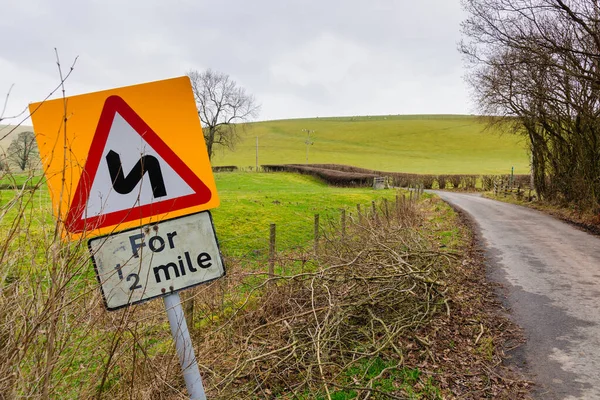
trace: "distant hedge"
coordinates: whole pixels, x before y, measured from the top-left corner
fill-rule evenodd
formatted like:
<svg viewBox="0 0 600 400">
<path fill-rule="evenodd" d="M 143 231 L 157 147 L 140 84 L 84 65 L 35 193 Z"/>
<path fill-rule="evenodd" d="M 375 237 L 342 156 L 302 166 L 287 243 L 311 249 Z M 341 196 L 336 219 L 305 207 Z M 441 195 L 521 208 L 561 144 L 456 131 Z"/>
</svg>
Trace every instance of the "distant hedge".
<svg viewBox="0 0 600 400">
<path fill-rule="evenodd" d="M 339 170 L 322 168 L 313 166 L 314 165 L 309 166 L 294 164 L 285 164 L 283 165 L 262 165 L 263 170 L 266 172 L 291 172 L 305 174 L 314 176 L 334 186 L 349 187 L 365 187 L 373 185 L 373 179 L 379 175 L 372 173 L 347 172 Z"/>
<path fill-rule="evenodd" d="M 447 174 L 441 175 L 419 174 L 380 171 L 338 164 L 276 164 L 272 165 L 262 165 L 264 172 L 291 172 L 312 175 L 334 186 L 353 187 L 369 187 L 373 185 L 373 177 L 386 177 L 390 185 L 397 187 L 413 187 L 421 184 L 426 189 L 439 188 L 443 189 L 448 187 L 456 189 L 475 190 L 479 181 L 484 190 L 492 190 L 495 181 L 506 183 L 510 181 L 510 175 L 483 175 Z M 514 175 L 512 181 L 515 186 L 528 187 L 530 175 Z"/>
<path fill-rule="evenodd" d="M 213 166 L 212 169 L 213 172 L 230 172 L 237 171 L 239 167 L 235 166 Z"/>
</svg>

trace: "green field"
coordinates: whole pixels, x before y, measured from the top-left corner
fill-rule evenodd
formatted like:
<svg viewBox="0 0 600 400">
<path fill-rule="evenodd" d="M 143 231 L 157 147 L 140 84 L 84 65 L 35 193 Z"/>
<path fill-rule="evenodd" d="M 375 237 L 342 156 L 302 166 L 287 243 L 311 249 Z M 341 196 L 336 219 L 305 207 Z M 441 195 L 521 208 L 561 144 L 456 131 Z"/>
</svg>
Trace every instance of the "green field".
<svg viewBox="0 0 600 400">
<path fill-rule="evenodd" d="M 392 190 L 375 191 L 370 188 L 358 188 L 354 189 L 331 187 L 312 177 L 287 173 L 259 173 L 219 173 L 215 175 L 221 206 L 212 211 L 214 221 L 218 236 L 225 254 L 240 255 L 264 255 L 268 253 L 270 224 L 276 224 L 278 250 L 283 251 L 312 244 L 314 224 L 314 215 L 318 213 L 322 225 L 326 226 L 331 221 L 339 222 L 341 208 L 356 214 L 357 203 L 365 210 L 371 207 L 371 201 L 386 198 L 391 201 L 395 199 L 396 191 Z"/>
<path fill-rule="evenodd" d="M 28 310 L 31 321 L 13 313 L 6 308 L 0 314 L 0 337 L 6 337 L 7 332 L 25 332 L 32 321 L 39 321 L 40 331 L 58 330 L 57 336 L 69 344 L 62 353 L 57 353 L 50 373 L 53 396 L 57 398 L 86 398 L 97 390 L 108 361 L 106 355 L 110 351 L 112 337 L 119 337 L 118 353 L 127 353 L 133 345 L 132 339 L 121 331 L 106 333 L 106 326 L 121 314 L 104 312 L 93 270 L 83 243 L 61 247 L 61 253 L 48 250 L 60 246 L 60 239 L 54 240 L 52 234 L 55 221 L 51 213 L 48 192 L 42 183 L 41 188 L 22 190 L 0 190 L 0 235 L 7 245 L 0 254 L 4 261 L 0 273 L 0 289 L 10 285 L 11 290 L 0 290 L 0 305 L 11 303 L 13 308 Z M 348 189 L 330 187 L 310 177 L 284 173 L 275 174 L 240 172 L 215 174 L 221 205 L 212 211 L 217 233 L 224 253 L 227 257 L 229 274 L 242 266 L 249 271 L 266 272 L 269 243 L 269 224 L 277 223 L 277 251 L 282 256 L 296 249 L 311 249 L 313 244 L 314 214 L 320 214 L 322 230 L 326 232 L 329 223 L 339 221 L 341 207 L 356 215 L 356 205 L 360 203 L 364 210 L 369 209 L 372 200 L 395 199 L 396 190 Z M 137 343 L 149 357 L 172 357 L 174 353 L 169 346 L 169 331 L 161 312 L 161 302 L 155 301 L 136 307 L 135 321 L 129 322 L 144 339 Z M 35 361 L 45 354 L 46 333 L 27 337 L 16 336 L 23 343 L 10 345 L 28 347 L 17 362 L 21 372 L 17 393 L 36 393 L 35 383 L 49 364 Z M 132 363 L 127 357 L 111 365 L 105 386 L 106 396 L 125 390 Z M 166 378 L 169 385 L 177 385 L 180 378 L 178 369 Z M 69 323 L 54 325 L 47 319 L 50 314 Z M 15 175 L 9 181 L 23 184 L 28 178 L 23 175 Z M 274 271 L 292 273 L 294 267 L 278 265 Z M 235 299 L 238 291 L 246 290 L 247 285 L 234 290 L 230 297 Z M 6 364 L 6 368 L 17 368 L 17 364 Z M 95 315 L 91 320 L 83 317 L 89 314 Z M 198 318 L 199 327 L 206 320 Z M 0 373 L 8 371 L 0 365 Z"/>
<path fill-rule="evenodd" d="M 440 174 L 493 174 L 510 173 L 511 167 L 515 167 L 515 173 L 529 173 L 529 163 L 523 138 L 513 135 L 485 130 L 485 125 L 475 117 L 454 115 L 424 115 L 420 116 L 383 116 L 324 118 L 266 121 L 249 124 L 242 141 L 233 152 L 219 150 L 212 160 L 213 166 L 232 165 L 245 168 L 256 166 L 256 138 L 258 137 L 258 164 L 306 163 L 306 134 L 303 129 L 314 130 L 309 148 L 308 162 L 344 164 L 385 171 Z"/>
</svg>

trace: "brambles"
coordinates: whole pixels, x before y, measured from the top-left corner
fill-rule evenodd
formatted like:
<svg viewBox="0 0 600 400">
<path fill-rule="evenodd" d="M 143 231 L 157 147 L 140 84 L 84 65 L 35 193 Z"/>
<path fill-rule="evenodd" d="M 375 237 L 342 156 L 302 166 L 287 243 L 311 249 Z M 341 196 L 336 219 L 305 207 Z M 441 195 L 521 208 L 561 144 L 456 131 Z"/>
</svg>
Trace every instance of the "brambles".
<svg viewBox="0 0 600 400">
<path fill-rule="evenodd" d="M 446 268 L 455 256 L 450 253 L 437 251 L 433 245 L 417 228 L 422 216 L 415 202 L 403 200 L 385 214 L 354 219 L 343 240 L 336 231 L 326 233 L 324 249 L 312 262 L 312 268 L 299 273 L 272 278 L 255 286 L 229 318 L 226 314 L 223 325 L 203 328 L 198 334 L 203 338 L 211 338 L 201 353 L 211 352 L 211 369 L 207 383 L 216 398 L 246 398 L 268 396 L 280 397 L 292 393 L 334 393 L 338 381 L 350 370 L 378 358 L 387 360 L 387 370 L 348 385 L 347 390 L 355 390 L 361 393 L 378 393 L 376 382 L 387 374 L 396 374 L 403 369 L 404 351 L 400 339 L 426 324 L 433 314 L 446 308 L 443 294 L 446 289 L 444 278 Z M 228 356 L 210 351 L 216 341 L 227 340 Z M 280 262 L 293 262 L 293 257 Z"/>
</svg>

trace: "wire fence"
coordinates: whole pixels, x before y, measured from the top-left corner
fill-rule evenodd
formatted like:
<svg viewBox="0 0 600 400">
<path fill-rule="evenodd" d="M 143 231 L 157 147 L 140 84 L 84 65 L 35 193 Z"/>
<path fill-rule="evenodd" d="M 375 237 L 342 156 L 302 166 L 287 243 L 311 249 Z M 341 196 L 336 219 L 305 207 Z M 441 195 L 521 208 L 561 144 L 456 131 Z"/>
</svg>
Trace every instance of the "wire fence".
<svg viewBox="0 0 600 400">
<path fill-rule="evenodd" d="M 322 212 L 316 213 L 311 217 L 304 214 L 295 213 L 289 222 L 265 223 L 264 227 L 252 233 L 221 238 L 219 242 L 222 253 L 226 258 L 249 265 L 258 265 L 266 271 L 265 265 L 270 265 L 269 270 L 273 274 L 275 261 L 308 251 L 317 253 L 320 241 L 324 238 L 344 238 L 348 225 L 359 224 L 366 220 L 386 222 L 421 199 L 424 187 L 420 186 L 404 194 L 398 192 L 393 200 L 384 199 L 367 203 L 357 203 L 354 209 L 346 208 L 326 209 Z"/>
</svg>

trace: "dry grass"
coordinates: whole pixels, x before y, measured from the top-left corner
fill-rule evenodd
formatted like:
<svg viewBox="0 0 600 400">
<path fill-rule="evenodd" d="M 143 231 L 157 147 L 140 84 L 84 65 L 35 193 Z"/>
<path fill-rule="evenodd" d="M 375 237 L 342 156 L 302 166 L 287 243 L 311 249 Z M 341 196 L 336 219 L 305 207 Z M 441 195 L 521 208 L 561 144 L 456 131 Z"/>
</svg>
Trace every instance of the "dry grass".
<svg viewBox="0 0 600 400">
<path fill-rule="evenodd" d="M 464 281 L 455 276 L 468 274 L 458 236 L 442 245 L 437 227 L 447 229 L 455 224 L 434 200 L 418 201 L 416 195 L 398 202 L 377 204 L 377 214 L 372 211 L 350 217 L 344 235 L 335 223 L 323 230 L 317 255 L 310 252 L 278 254 L 278 269 L 288 273 L 273 277 L 241 268 L 243 260 L 227 259 L 228 277 L 184 293 L 195 306 L 188 319 L 209 397 L 214 399 L 249 398 L 404 398 L 415 393 L 426 398 L 456 397 L 460 393 L 513 393 L 506 379 L 498 378 L 495 365 L 501 357 L 502 335 L 494 334 L 495 316 L 484 320 L 471 310 L 465 317 L 468 304 L 484 297 L 471 288 L 464 289 Z M 32 398 L 161 399 L 187 398 L 161 301 L 155 301 L 108 314 L 104 309 L 83 241 L 66 244 L 61 239 L 60 225 L 48 224 L 49 206 L 37 189 L 21 191 L 2 203 L 2 233 L 0 297 L 0 399 Z M 453 340 L 463 340 L 467 352 L 455 351 L 455 359 L 445 351 Z M 464 363 L 463 369 L 455 366 L 457 359 Z M 451 359 L 453 363 L 444 366 L 443 359 Z M 518 391 L 524 387 L 516 379 Z M 414 378 L 405 378 L 408 370 Z"/>
<path fill-rule="evenodd" d="M 403 368 L 404 353 L 398 340 L 426 323 L 434 312 L 444 307 L 444 267 L 453 255 L 432 250 L 428 242 L 415 228 L 419 221 L 414 206 L 405 206 L 401 218 L 356 220 L 343 241 L 336 235 L 327 237 L 324 251 L 314 258 L 315 270 L 272 278 L 251 289 L 239 307 L 219 327 L 202 330 L 199 336 L 212 339 L 200 346 L 200 353 L 212 360 L 207 382 L 214 398 L 289 397 L 320 393 L 327 397 L 340 386 L 344 374 L 355 365 L 381 357 L 395 361 L 390 370 Z M 375 383 L 380 376 L 345 385 L 345 389 L 357 390 L 361 393 L 376 393 Z M 297 255 L 297 260 L 313 258 L 307 255 Z"/>
</svg>

